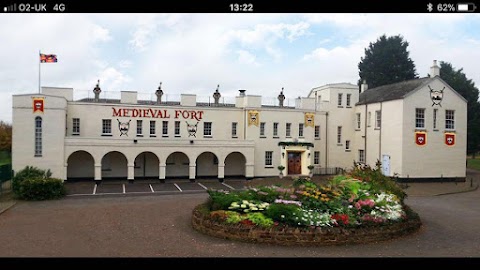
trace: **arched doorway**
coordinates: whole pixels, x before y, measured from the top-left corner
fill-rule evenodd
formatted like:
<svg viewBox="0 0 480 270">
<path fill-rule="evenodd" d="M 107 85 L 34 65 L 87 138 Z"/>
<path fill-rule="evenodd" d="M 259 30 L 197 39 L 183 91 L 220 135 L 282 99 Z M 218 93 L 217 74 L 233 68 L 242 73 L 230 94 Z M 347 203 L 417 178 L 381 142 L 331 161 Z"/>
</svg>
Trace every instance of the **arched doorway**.
<svg viewBox="0 0 480 270">
<path fill-rule="evenodd" d="M 166 178 L 188 178 L 189 176 L 189 159 L 187 155 L 181 152 L 175 152 L 171 154 L 170 154 L 166 160 Z"/>
<path fill-rule="evenodd" d="M 159 159 L 154 153 L 150 152 L 142 152 L 135 158 L 134 167 L 134 179 L 159 179 Z"/>
<path fill-rule="evenodd" d="M 215 177 L 215 179 L 218 175 L 218 159 L 216 155 L 211 152 L 204 152 L 197 157 L 196 162 L 196 178 L 201 177 L 210 177 L 208 178 Z"/>
<path fill-rule="evenodd" d="M 68 157 L 67 162 L 68 166 L 67 167 L 67 180 L 94 180 L 94 158 L 90 153 L 86 151 L 81 150 L 73 153 Z"/>
<path fill-rule="evenodd" d="M 109 179 L 122 180 L 127 179 L 128 165 L 127 159 L 124 154 L 117 151 L 112 151 L 103 156 L 102 161 L 102 180 Z"/>
<path fill-rule="evenodd" d="M 242 153 L 238 152 L 232 152 L 225 158 L 225 162 L 224 173 L 225 177 L 245 177 L 246 159 L 245 157 Z"/>
</svg>

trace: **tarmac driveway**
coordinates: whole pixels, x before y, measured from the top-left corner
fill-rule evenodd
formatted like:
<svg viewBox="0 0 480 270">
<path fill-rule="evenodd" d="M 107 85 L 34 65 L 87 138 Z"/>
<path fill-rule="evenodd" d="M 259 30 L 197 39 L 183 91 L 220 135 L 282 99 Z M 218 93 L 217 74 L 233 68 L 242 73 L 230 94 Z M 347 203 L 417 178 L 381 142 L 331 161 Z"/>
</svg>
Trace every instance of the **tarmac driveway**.
<svg viewBox="0 0 480 270">
<path fill-rule="evenodd" d="M 154 196 L 77 196 L 55 201 L 35 202 L 19 202 L 12 208 L 0 215 L 0 256 L 11 257 L 177 257 L 402 257 L 475 257 L 480 255 L 480 235 L 478 228 L 480 221 L 480 189 L 472 192 L 430 197 L 410 197 L 406 202 L 421 215 L 424 226 L 419 232 L 400 239 L 365 245 L 322 247 L 288 247 L 245 243 L 213 238 L 197 232 L 190 225 L 191 211 L 198 204 L 204 202 L 208 195 L 204 192 L 193 194 Z"/>
</svg>

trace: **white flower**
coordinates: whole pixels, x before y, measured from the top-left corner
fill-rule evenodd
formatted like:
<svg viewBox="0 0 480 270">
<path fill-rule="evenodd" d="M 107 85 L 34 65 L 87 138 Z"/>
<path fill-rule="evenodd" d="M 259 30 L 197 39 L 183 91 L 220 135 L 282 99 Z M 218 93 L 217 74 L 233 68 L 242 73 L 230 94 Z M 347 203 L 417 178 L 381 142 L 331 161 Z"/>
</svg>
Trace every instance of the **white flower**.
<svg viewBox="0 0 480 270">
<path fill-rule="evenodd" d="M 281 215 L 282 220 L 284 217 L 285 219 L 285 215 Z"/>
</svg>

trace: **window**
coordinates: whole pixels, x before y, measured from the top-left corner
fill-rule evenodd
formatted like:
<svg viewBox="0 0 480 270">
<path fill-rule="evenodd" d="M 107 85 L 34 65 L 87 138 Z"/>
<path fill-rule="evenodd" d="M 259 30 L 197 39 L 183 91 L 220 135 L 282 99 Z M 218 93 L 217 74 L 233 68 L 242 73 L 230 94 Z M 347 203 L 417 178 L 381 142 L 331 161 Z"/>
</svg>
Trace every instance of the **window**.
<svg viewBox="0 0 480 270">
<path fill-rule="evenodd" d="M 375 111 L 375 127 L 376 129 L 380 129 L 381 127 L 381 111 L 377 110 L 379 111 Z"/>
<path fill-rule="evenodd" d="M 35 157 L 41 157 L 42 155 L 42 118 L 40 117 L 36 117 L 35 120 Z"/>
<path fill-rule="evenodd" d="M 316 165 L 320 164 L 320 152 L 318 151 L 314 151 L 314 164 Z"/>
<path fill-rule="evenodd" d="M 438 109 L 434 109 L 433 114 L 433 128 L 434 130 L 438 130 L 437 127 L 437 123 Z"/>
<path fill-rule="evenodd" d="M 175 137 L 180 137 L 180 121 L 175 121 L 174 127 L 174 131 Z"/>
<path fill-rule="evenodd" d="M 345 143 L 345 149 L 346 151 L 350 151 L 350 140 L 346 140 Z"/>
<path fill-rule="evenodd" d="M 445 120 L 446 120 L 445 124 L 445 128 L 448 129 L 452 130 L 455 129 L 454 120 L 454 110 L 446 110 L 445 113 Z"/>
<path fill-rule="evenodd" d="M 162 126 L 162 136 L 164 137 L 168 137 L 168 121 L 163 121 Z"/>
<path fill-rule="evenodd" d="M 136 129 L 137 136 L 143 136 L 142 125 L 143 127 L 143 120 L 137 120 L 137 124 Z"/>
<path fill-rule="evenodd" d="M 102 122 L 102 135 L 112 136 L 111 135 L 112 132 L 111 127 L 111 119 L 103 119 Z"/>
<path fill-rule="evenodd" d="M 79 135 L 80 133 L 80 119 L 78 118 L 73 118 L 72 121 L 72 134 L 75 135 Z"/>
<path fill-rule="evenodd" d="M 273 123 L 273 137 L 278 137 L 278 125 L 280 124 L 276 123 Z"/>
<path fill-rule="evenodd" d="M 265 137 L 265 122 L 261 122 L 260 125 L 260 137 Z"/>
<path fill-rule="evenodd" d="M 286 123 L 286 137 L 291 137 L 291 123 Z"/>
<path fill-rule="evenodd" d="M 368 123 L 367 124 L 369 128 L 371 125 L 371 112 L 368 112 Z"/>
<path fill-rule="evenodd" d="M 361 163 L 365 163 L 365 154 L 364 150 L 359 150 L 359 162 Z"/>
<path fill-rule="evenodd" d="M 342 126 L 338 126 L 337 129 L 337 144 L 341 144 L 342 140 Z"/>
<path fill-rule="evenodd" d="M 361 115 L 362 114 L 358 113 L 356 115 L 356 129 L 359 130 L 361 129 Z"/>
<path fill-rule="evenodd" d="M 272 164 L 273 151 L 266 151 L 265 154 L 265 165 L 268 166 L 272 166 L 273 162 Z"/>
<path fill-rule="evenodd" d="M 351 94 L 347 94 L 346 97 L 346 105 L 347 107 L 351 107 Z"/>
<path fill-rule="evenodd" d="M 304 125 L 305 124 L 301 123 L 299 125 L 299 137 L 303 137 L 304 135 Z"/>
<path fill-rule="evenodd" d="M 320 139 L 320 127 L 321 126 L 317 125 L 315 127 L 314 135 L 315 139 Z"/>
<path fill-rule="evenodd" d="M 204 136 L 211 137 L 212 135 L 212 122 L 204 122 Z"/>
<path fill-rule="evenodd" d="M 232 122 L 232 129 L 231 133 L 232 131 L 232 136 L 233 138 L 237 138 L 237 127 L 238 123 L 236 122 Z"/>
<path fill-rule="evenodd" d="M 415 127 L 418 128 L 424 129 L 425 127 L 425 109 L 417 108 L 416 107 L 415 119 L 416 117 L 415 123 Z"/>
<path fill-rule="evenodd" d="M 156 135 L 156 122 L 154 121 L 150 121 L 150 137 L 155 137 Z"/>
<path fill-rule="evenodd" d="M 341 93 L 339 93 L 338 96 L 338 103 L 337 104 L 339 107 L 342 106 L 342 98 L 343 94 Z"/>
</svg>

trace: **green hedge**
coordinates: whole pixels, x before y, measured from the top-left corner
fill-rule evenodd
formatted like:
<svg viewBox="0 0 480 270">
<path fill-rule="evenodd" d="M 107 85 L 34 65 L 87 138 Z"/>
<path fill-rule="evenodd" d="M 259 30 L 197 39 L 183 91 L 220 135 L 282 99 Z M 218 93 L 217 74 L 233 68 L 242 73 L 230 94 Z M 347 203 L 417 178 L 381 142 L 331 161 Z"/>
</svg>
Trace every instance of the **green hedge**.
<svg viewBox="0 0 480 270">
<path fill-rule="evenodd" d="M 20 199 L 29 200 L 41 200 L 58 199 L 66 195 L 66 191 L 62 179 L 52 178 L 35 178 L 33 179 L 29 179 L 22 181 L 19 185 L 17 194 Z"/>
</svg>

